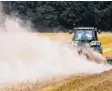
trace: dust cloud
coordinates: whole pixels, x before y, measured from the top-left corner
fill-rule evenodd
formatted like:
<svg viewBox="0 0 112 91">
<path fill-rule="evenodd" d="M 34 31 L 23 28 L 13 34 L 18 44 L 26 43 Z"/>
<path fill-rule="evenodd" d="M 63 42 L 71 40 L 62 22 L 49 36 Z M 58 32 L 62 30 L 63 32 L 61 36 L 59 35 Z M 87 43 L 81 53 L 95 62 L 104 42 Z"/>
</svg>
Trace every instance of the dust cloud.
<svg viewBox="0 0 112 91">
<path fill-rule="evenodd" d="M 39 79 L 43 79 L 45 77 L 60 75 L 65 75 L 81 73 L 86 73 L 90 74 L 93 73 L 98 73 L 107 70 L 111 69 L 112 67 L 100 64 L 96 64 L 96 63 L 88 61 L 85 57 L 77 55 L 77 49 L 73 50 L 70 48 L 65 44 L 60 44 L 59 42 L 51 40 L 48 38 L 43 37 L 38 34 L 33 34 L 30 25 L 24 25 L 23 27 L 23 21 L 16 17 L 5 16 L 4 22 L 3 27 L 0 28 L 0 84 L 2 84 L 10 82 L 19 82 L 29 80 Z"/>
</svg>

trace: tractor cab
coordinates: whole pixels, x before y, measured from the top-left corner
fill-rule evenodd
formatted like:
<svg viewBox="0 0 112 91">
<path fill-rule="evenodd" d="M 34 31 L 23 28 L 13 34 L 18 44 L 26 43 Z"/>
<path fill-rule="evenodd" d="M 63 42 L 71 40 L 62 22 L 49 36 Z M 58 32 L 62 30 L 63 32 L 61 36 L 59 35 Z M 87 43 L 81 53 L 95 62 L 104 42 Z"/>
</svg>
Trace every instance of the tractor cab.
<svg viewBox="0 0 112 91">
<path fill-rule="evenodd" d="M 71 29 L 69 33 L 71 34 L 74 33 L 72 40 L 72 45 L 76 45 L 81 46 L 90 47 L 95 50 L 102 54 L 102 49 L 100 40 L 99 42 L 98 39 L 97 33 L 100 33 L 99 29 L 98 31 L 97 28 L 91 27 L 77 27 L 75 28 L 72 30 Z"/>
<path fill-rule="evenodd" d="M 81 54 L 83 50 L 83 48 L 91 48 L 96 51 L 102 55 L 103 55 L 103 51 L 101 43 L 98 39 L 98 34 L 97 36 L 98 32 L 100 34 L 101 33 L 99 29 L 98 31 L 97 28 L 91 27 L 76 27 L 74 28 L 75 25 L 73 25 L 73 29 L 69 31 L 69 34 L 72 34 L 73 32 L 73 36 L 71 44 L 75 47 L 78 47 L 79 48 L 78 53 Z M 109 64 L 112 64 L 112 57 L 106 57 L 103 59 L 107 58 L 106 59 Z M 87 54 L 87 58 L 90 57 L 91 60 L 91 56 L 88 56 L 90 54 Z"/>
<path fill-rule="evenodd" d="M 77 27 L 79 28 L 74 28 L 73 33 L 74 31 L 74 35 L 72 41 L 82 41 L 87 42 L 85 41 L 89 42 L 94 41 L 92 40 L 97 41 L 98 41 L 97 33 L 97 29 L 92 27 Z"/>
</svg>

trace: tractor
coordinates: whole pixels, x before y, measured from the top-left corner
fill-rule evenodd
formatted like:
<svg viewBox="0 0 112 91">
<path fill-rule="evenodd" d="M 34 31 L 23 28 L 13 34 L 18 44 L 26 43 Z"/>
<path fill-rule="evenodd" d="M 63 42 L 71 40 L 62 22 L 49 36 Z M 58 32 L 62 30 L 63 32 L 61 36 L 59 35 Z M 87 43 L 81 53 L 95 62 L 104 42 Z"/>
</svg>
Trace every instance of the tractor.
<svg viewBox="0 0 112 91">
<path fill-rule="evenodd" d="M 103 61 L 104 63 L 108 62 L 106 63 L 112 63 L 111 58 L 112 60 L 112 58 L 107 57 L 109 58 L 103 56 L 103 51 L 101 43 L 98 39 L 97 33 L 101 34 L 99 33 L 101 33 L 99 29 L 98 31 L 97 28 L 91 27 L 75 27 L 77 28 L 73 28 L 73 30 L 70 30 L 69 33 L 70 34 L 74 33 L 71 44 L 73 45 L 71 46 L 78 47 L 78 53 L 79 55 L 83 54 L 88 58 L 86 59 L 91 59 L 91 61 L 93 57 L 94 56 L 90 56 L 92 55 L 94 54 L 92 52 L 91 55 L 90 54 L 90 52 L 87 53 L 88 49 L 89 48 L 101 55 L 102 55 Z M 86 50 L 84 53 L 85 48 Z M 95 59 L 93 59 L 93 60 L 97 60 Z M 98 60 L 100 61 L 99 58 Z"/>
</svg>

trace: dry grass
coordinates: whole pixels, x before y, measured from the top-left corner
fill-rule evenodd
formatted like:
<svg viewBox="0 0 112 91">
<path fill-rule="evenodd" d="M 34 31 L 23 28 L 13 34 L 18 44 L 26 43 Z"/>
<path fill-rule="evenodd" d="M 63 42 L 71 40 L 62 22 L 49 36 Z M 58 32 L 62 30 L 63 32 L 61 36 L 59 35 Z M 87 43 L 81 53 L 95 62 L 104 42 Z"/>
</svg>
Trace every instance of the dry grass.
<svg viewBox="0 0 112 91">
<path fill-rule="evenodd" d="M 101 41 L 104 52 L 103 51 L 104 56 L 112 56 L 112 33 L 101 33 L 103 34 L 98 34 L 99 41 Z M 63 33 L 58 34 L 56 33 L 43 33 L 40 35 L 47 37 L 51 39 L 58 40 L 60 40 L 68 42 L 69 41 L 70 42 L 73 36 L 73 34 Z M 105 51 L 108 47 L 110 50 Z M 64 39 L 61 38 L 66 38 Z M 61 36 L 63 37 L 60 37 Z"/>
<path fill-rule="evenodd" d="M 38 81 L 34 83 L 32 83 L 26 82 L 28 83 L 15 84 L 9 87 L 3 88 L 5 89 L 0 89 L 0 91 L 91 91 L 89 90 L 94 91 L 112 91 L 112 70 L 108 71 L 106 71 L 102 73 L 98 74 L 89 75 L 81 76 L 75 76 L 73 75 L 68 77 L 57 79 L 57 78 L 50 80 L 46 81 L 48 80 L 38 83 Z"/>
<path fill-rule="evenodd" d="M 89 75 L 84 77 L 84 76 L 79 77 L 75 77 L 75 76 L 70 78 L 69 81 L 66 82 L 62 84 L 58 84 L 54 86 L 49 86 L 45 88 L 44 88 L 40 91 L 112 91 L 112 71 L 108 71 L 100 74 Z"/>
</svg>

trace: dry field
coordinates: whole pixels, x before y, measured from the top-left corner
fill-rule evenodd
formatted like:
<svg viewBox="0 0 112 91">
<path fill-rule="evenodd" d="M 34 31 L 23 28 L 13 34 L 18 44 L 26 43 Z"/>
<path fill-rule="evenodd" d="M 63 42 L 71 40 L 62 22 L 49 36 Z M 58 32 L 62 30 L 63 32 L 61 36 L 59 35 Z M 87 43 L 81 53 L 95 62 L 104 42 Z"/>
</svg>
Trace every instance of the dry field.
<svg viewBox="0 0 112 91">
<path fill-rule="evenodd" d="M 106 56 L 112 56 L 112 33 L 103 33 L 98 35 L 99 39 L 99 41 L 101 41 L 103 49 L 104 53 L 103 51 L 105 57 Z M 53 33 L 44 33 L 40 35 L 45 36 L 51 39 L 53 39 L 57 40 L 57 39 L 61 40 L 66 41 L 66 42 L 71 41 L 71 40 L 73 36 L 73 34 L 63 33 L 65 34 L 61 33 L 57 35 L 61 36 L 60 35 L 66 38 L 64 39 L 60 39 L 60 36 L 58 39 L 56 32 L 55 34 Z"/>
<path fill-rule="evenodd" d="M 48 80 L 50 81 L 45 81 L 38 83 L 38 81 L 33 83 L 28 82 L 19 84 L 20 83 L 16 84 L 12 85 L 12 86 L 1 89 L 0 90 L 1 91 L 112 91 L 112 70 L 108 71 L 106 71 L 102 73 L 98 74 L 88 75 L 80 76 L 76 76 L 72 75 L 67 77 L 59 77 Z M 101 41 L 104 51 L 104 55 L 107 56 L 111 56 L 112 54 L 112 34 L 110 33 L 104 33 L 99 35 L 99 40 Z M 65 42 L 71 41 L 71 39 L 73 35 L 70 35 L 66 33 L 64 34 L 60 33 L 59 35 L 66 37 L 64 38 L 66 39 L 61 39 L 59 36 L 59 40 L 57 36 L 57 34 L 50 33 L 47 33 L 43 34 L 40 35 L 50 38 L 54 40 L 58 40 Z"/>
</svg>

